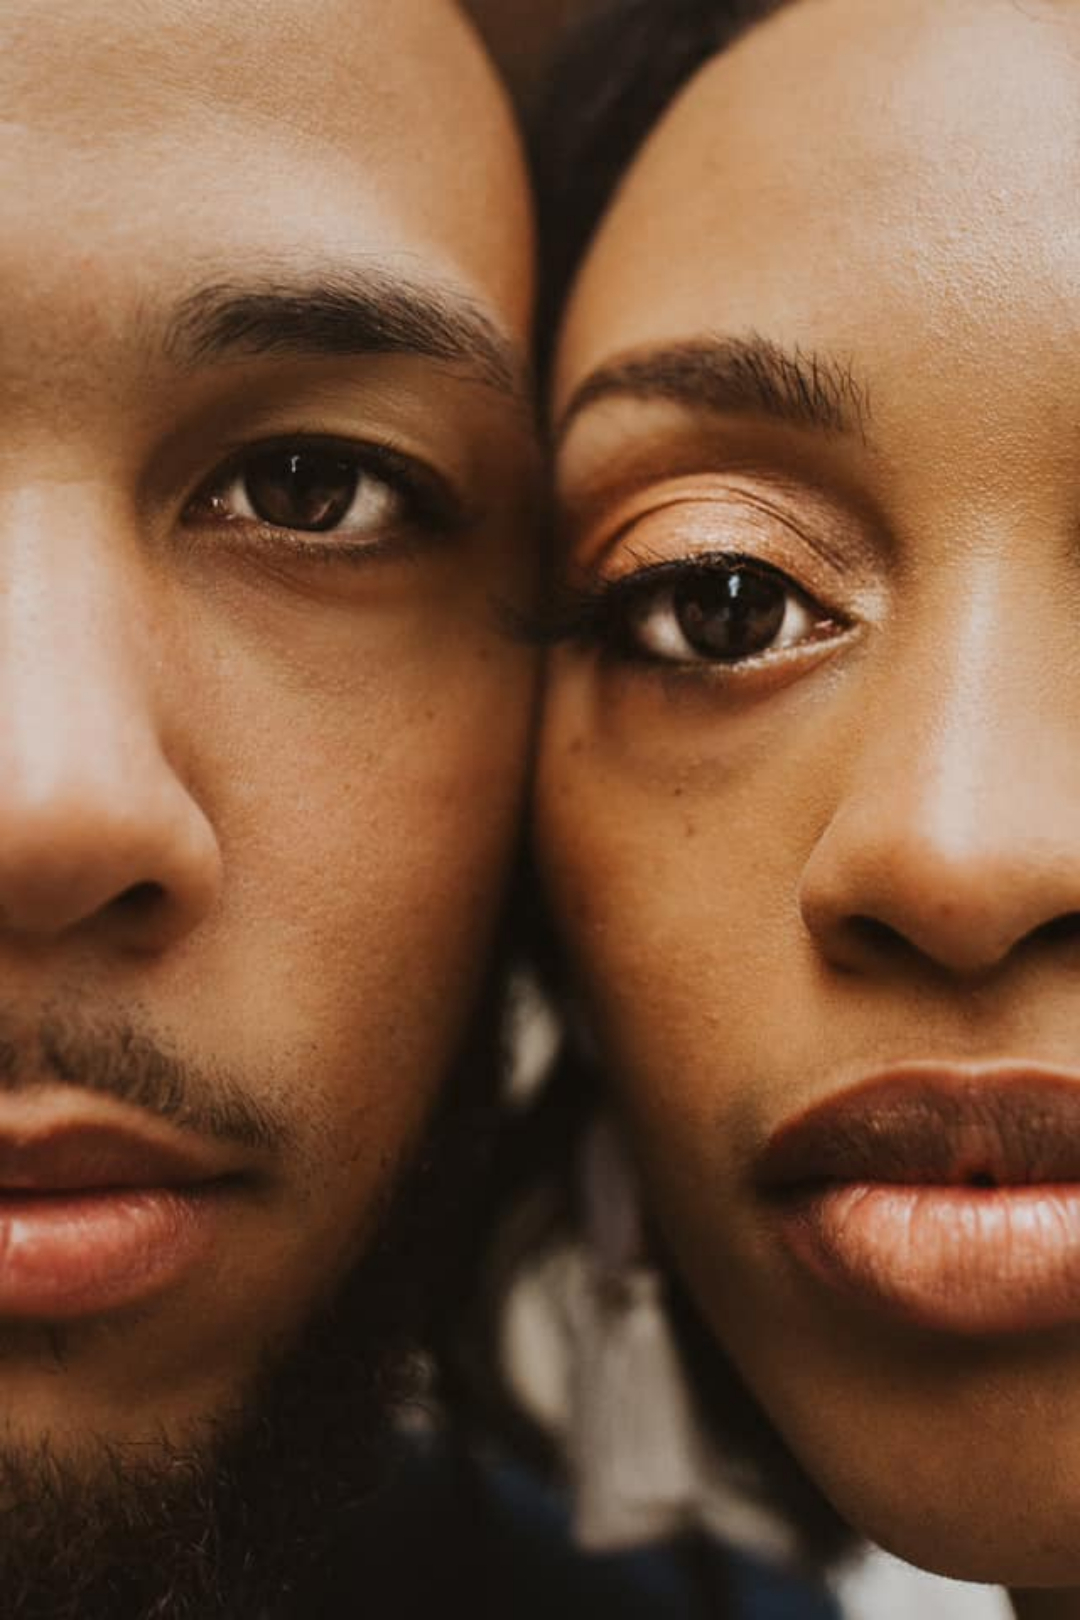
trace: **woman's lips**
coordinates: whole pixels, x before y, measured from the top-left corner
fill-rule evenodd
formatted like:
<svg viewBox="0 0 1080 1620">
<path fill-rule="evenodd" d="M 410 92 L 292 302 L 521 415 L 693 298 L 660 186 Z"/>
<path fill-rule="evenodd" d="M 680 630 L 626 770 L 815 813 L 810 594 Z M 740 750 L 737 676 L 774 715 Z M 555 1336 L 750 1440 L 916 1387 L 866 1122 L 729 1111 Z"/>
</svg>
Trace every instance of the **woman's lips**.
<svg viewBox="0 0 1080 1620">
<path fill-rule="evenodd" d="M 212 1155 L 159 1142 L 111 1125 L 83 1124 L 22 1137 L 0 1132 L 0 1319 L 63 1321 L 102 1313 L 139 1303 L 173 1285 L 209 1257 L 226 1215 L 236 1178 L 221 1173 Z"/>
<path fill-rule="evenodd" d="M 1017 1334 L 1080 1322 L 1080 1078 L 1026 1069 L 954 1070 L 918 1066 L 869 1079 L 787 1122 L 771 1137 L 757 1164 L 757 1185 L 791 1254 L 819 1280 L 862 1305 L 925 1328 L 967 1335 Z"/>
</svg>

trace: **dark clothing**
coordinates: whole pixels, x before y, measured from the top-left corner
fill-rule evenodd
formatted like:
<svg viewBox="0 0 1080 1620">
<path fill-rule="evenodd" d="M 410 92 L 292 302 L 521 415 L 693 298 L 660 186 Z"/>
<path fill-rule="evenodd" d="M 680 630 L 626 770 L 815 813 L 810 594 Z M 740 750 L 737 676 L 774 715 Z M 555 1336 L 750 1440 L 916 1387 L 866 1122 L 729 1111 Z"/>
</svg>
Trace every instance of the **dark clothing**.
<svg viewBox="0 0 1080 1620">
<path fill-rule="evenodd" d="M 357 1591 L 369 1597 L 355 1612 L 375 1620 L 436 1620 L 442 1616 L 467 1616 L 469 1620 L 840 1620 L 833 1600 L 819 1588 L 703 1539 L 622 1555 L 586 1555 L 571 1544 L 565 1510 L 558 1497 L 518 1468 L 486 1468 L 446 1450 L 423 1446 L 403 1459 L 388 1487 L 366 1513 L 364 1533 L 357 1538 Z M 347 1610 L 337 1609 L 332 1620 L 342 1620 Z"/>
</svg>

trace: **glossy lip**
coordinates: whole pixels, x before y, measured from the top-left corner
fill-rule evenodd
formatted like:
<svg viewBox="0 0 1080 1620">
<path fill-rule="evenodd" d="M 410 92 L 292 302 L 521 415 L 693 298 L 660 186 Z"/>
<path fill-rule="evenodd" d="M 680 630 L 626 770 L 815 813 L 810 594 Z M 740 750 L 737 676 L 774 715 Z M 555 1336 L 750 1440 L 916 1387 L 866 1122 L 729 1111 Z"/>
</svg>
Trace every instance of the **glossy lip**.
<svg viewBox="0 0 1080 1620">
<path fill-rule="evenodd" d="M 1080 1076 L 1026 1065 L 962 1068 L 919 1064 L 868 1078 L 785 1122 L 770 1137 L 755 1166 L 755 1184 L 788 1250 L 816 1279 L 861 1306 L 922 1328 L 963 1335 L 1017 1334 L 1080 1323 Z"/>
<path fill-rule="evenodd" d="M 199 1140 L 160 1139 L 125 1122 L 91 1119 L 16 1123 L 0 1108 L 0 1319 L 62 1321 L 101 1314 L 142 1302 L 176 1284 L 209 1259 L 243 1175 L 219 1150 Z"/>
</svg>

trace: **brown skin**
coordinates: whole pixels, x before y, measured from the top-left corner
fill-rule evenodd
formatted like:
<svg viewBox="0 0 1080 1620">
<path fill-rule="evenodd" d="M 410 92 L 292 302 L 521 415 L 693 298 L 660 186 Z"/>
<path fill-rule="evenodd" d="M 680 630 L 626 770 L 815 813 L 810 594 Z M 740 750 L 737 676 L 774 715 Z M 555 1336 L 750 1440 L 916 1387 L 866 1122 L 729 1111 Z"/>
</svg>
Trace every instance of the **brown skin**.
<svg viewBox="0 0 1080 1620">
<path fill-rule="evenodd" d="M 746 551 L 780 568 L 816 603 L 813 637 L 741 671 L 633 662 L 573 644 L 555 653 L 539 776 L 538 835 L 552 895 L 665 1238 L 717 1336 L 804 1464 L 852 1525 L 908 1559 L 960 1577 L 1051 1589 L 1080 1582 L 1080 1337 L 1075 1330 L 987 1345 L 887 1326 L 844 1306 L 792 1265 L 747 1182 L 754 1155 L 778 1124 L 858 1077 L 904 1061 L 1015 1058 L 1076 1068 L 1075 939 L 1037 936 L 1039 925 L 1080 909 L 1077 416 L 1079 254 L 1073 225 L 1080 172 L 1080 20 L 1072 7 L 987 0 L 825 0 L 788 8 L 703 69 L 656 129 L 602 227 L 572 299 L 557 364 L 556 417 L 599 366 L 690 341 L 754 335 L 851 364 L 870 409 L 865 432 L 821 432 L 747 412 L 612 396 L 577 412 L 560 450 L 568 575 L 594 581 L 712 549 Z M 854 918 L 884 922 L 904 944 L 885 950 Z"/>
<path fill-rule="evenodd" d="M 0 910 L 4 1000 L 29 1042 L 42 1014 L 129 1024 L 211 1078 L 218 1075 L 280 1127 L 275 1148 L 205 1148 L 243 1181 L 211 1266 L 141 1307 L 46 1338 L 40 1324 L 0 1325 L 4 1359 L 0 1421 L 17 1443 L 48 1439 L 63 1453 L 87 1438 L 183 1440 L 242 1395 L 264 1353 L 288 1342 L 356 1259 L 427 1119 L 472 1010 L 501 897 L 522 785 L 533 675 L 530 656 L 506 636 L 496 603 L 528 598 L 534 453 L 527 407 L 492 362 L 399 353 L 191 354 L 164 343 L 177 307 L 210 284 L 241 290 L 370 274 L 471 310 L 511 374 L 524 363 L 531 296 L 531 227 L 518 143 L 493 72 L 449 0 L 277 0 L 203 7 L 174 0 L 15 0 L 0 22 L 0 262 L 5 304 L 0 463 L 0 691 Z M 383 442 L 436 473 L 463 510 L 456 520 L 420 518 L 372 471 L 354 530 L 309 534 L 318 554 L 290 552 L 290 529 L 251 522 L 220 468 L 252 444 L 316 433 L 350 443 Z M 183 1143 L 185 1133 L 52 1079 L 0 1100 L 0 1123 L 8 1130 L 94 1117 Z"/>
</svg>

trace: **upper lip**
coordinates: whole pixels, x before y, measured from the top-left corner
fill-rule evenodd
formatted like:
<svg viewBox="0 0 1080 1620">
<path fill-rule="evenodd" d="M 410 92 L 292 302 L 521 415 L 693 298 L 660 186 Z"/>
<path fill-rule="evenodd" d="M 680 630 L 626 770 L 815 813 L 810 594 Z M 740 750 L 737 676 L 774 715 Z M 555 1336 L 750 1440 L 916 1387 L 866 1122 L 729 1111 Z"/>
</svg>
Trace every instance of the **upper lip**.
<svg viewBox="0 0 1080 1620">
<path fill-rule="evenodd" d="M 822 1184 L 863 1182 L 985 1187 L 1080 1182 L 1080 1075 L 1023 1065 L 985 1069 L 918 1064 L 874 1075 L 827 1098 L 781 1124 L 768 1139 L 755 1165 L 755 1181 L 762 1192 L 789 1192 Z"/>
<path fill-rule="evenodd" d="M 0 1191 L 61 1192 L 132 1188 L 174 1188 L 221 1180 L 224 1171 L 200 1145 L 162 1142 L 131 1127 L 100 1121 L 85 1121 L 18 1131 L 0 1126 Z"/>
</svg>

